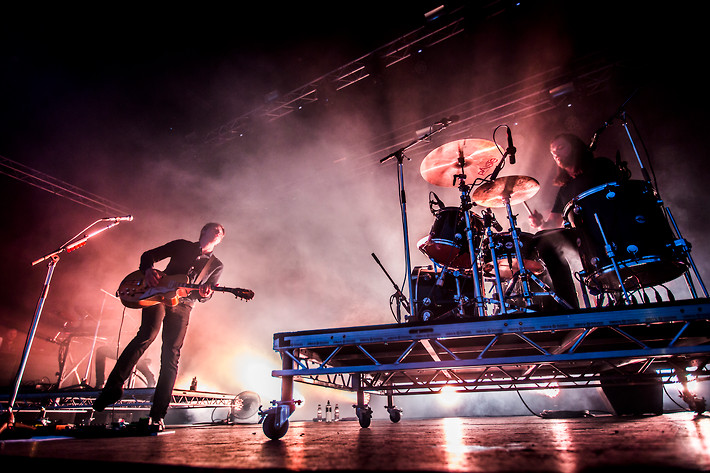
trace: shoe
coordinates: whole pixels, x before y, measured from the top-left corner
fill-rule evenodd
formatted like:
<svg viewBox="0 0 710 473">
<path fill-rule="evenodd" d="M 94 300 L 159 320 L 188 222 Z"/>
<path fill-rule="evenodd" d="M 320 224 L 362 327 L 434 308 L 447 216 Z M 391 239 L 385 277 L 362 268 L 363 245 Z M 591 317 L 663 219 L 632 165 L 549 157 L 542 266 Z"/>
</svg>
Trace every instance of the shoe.
<svg viewBox="0 0 710 473">
<path fill-rule="evenodd" d="M 95 412 L 100 412 L 104 411 L 107 406 L 115 403 L 121 399 L 123 395 L 123 388 L 120 386 L 116 387 L 105 387 L 94 402 L 92 407 Z"/>
<path fill-rule="evenodd" d="M 165 430 L 165 426 L 164 421 L 162 418 L 156 419 L 151 418 L 149 422 L 151 432 L 162 432 Z"/>
</svg>

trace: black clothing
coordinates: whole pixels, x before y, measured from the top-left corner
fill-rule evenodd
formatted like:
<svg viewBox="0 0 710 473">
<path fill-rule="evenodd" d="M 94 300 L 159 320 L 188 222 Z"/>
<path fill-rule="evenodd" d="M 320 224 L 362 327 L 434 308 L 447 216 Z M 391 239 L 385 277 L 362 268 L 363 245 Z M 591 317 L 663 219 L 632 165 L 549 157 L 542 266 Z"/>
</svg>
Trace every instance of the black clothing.
<svg viewBox="0 0 710 473">
<path fill-rule="evenodd" d="M 535 246 L 538 256 L 545 263 L 554 293 L 564 300 L 574 308 L 579 308 L 579 303 L 571 271 L 565 253 L 578 253 L 575 234 L 573 229 L 552 230 L 539 231 L 535 236 Z M 581 173 L 560 187 L 551 211 L 553 213 L 562 214 L 567 204 L 580 194 L 593 188 L 611 182 L 618 182 L 623 178 L 618 166 L 612 161 L 607 158 L 594 158 L 587 162 Z"/>
<path fill-rule="evenodd" d="M 217 284 L 223 269 L 223 264 L 218 260 L 214 261 L 212 269 L 197 280 L 198 276 L 209 259 L 209 255 L 202 255 L 199 243 L 180 239 L 172 241 L 166 244 L 143 253 L 140 260 L 139 270 L 144 273 L 146 269 L 153 267 L 156 262 L 169 258 L 170 260 L 164 271 L 166 275 L 187 275 L 190 283 L 197 284 L 207 283 L 213 285 Z M 193 307 L 194 301 L 205 302 L 210 298 L 201 298 L 197 290 L 191 291 L 188 296 L 180 301 Z"/>
<path fill-rule="evenodd" d="M 96 381 L 95 385 L 100 388 L 103 387 L 105 380 L 105 368 L 107 359 L 116 360 L 118 359 L 117 348 L 105 345 L 97 348 L 95 355 L 95 369 Z M 155 377 L 150 368 L 150 364 L 151 360 L 143 357 L 138 360 L 135 368 L 141 373 L 146 383 L 147 387 L 154 387 L 156 383 Z"/>
<path fill-rule="evenodd" d="M 198 290 L 193 290 L 187 297 L 181 298 L 178 304 L 172 307 L 161 303 L 146 307 L 142 311 L 141 325 L 136 335 L 123 351 L 107 380 L 104 390 L 110 392 L 122 386 L 143 354 L 156 338 L 162 326 L 161 366 L 149 416 L 154 419 L 165 418 L 177 376 L 180 353 L 187 330 L 191 311 L 195 301 L 205 302 L 209 298 L 200 298 Z M 191 284 L 207 284 L 216 285 L 223 270 L 223 264 L 215 257 L 204 274 L 200 274 L 210 259 L 210 255 L 202 255 L 199 242 L 190 242 L 186 240 L 174 240 L 164 245 L 147 251 L 141 256 L 139 269 L 143 272 L 159 261 L 170 258 L 164 272 L 168 275 L 187 275 Z"/>
<path fill-rule="evenodd" d="M 597 186 L 612 182 L 616 182 L 620 180 L 621 176 L 620 170 L 616 164 L 607 158 L 593 158 L 583 170 L 581 174 L 569 180 L 567 183 L 560 187 L 551 211 L 553 213 L 562 214 L 565 206 L 575 197 L 584 192 Z"/>
</svg>

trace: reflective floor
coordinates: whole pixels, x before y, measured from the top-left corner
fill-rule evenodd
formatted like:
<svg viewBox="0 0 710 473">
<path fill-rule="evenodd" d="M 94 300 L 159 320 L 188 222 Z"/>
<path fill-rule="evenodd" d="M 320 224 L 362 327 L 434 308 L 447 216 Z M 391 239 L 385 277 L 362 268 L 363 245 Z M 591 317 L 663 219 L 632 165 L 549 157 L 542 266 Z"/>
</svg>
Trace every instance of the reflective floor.
<svg viewBox="0 0 710 473">
<path fill-rule="evenodd" d="M 531 471 L 568 473 L 607 470 L 611 467 L 622 467 L 626 470 L 661 471 L 710 471 L 710 418 L 687 412 L 648 417 L 622 418 L 607 416 L 576 419 L 543 419 L 535 416 L 478 418 L 404 419 L 397 424 L 384 420 L 374 420 L 369 428 L 363 430 L 355 420 L 332 423 L 293 422 L 283 439 L 273 441 L 265 437 L 259 424 L 181 426 L 170 426 L 160 435 L 111 438 L 37 438 L 0 442 L 0 458 L 5 472 L 10 465 L 20 468 L 111 468 L 126 467 L 128 471 L 201 471 L 257 470 L 336 471 L 357 470 L 374 471 Z"/>
</svg>

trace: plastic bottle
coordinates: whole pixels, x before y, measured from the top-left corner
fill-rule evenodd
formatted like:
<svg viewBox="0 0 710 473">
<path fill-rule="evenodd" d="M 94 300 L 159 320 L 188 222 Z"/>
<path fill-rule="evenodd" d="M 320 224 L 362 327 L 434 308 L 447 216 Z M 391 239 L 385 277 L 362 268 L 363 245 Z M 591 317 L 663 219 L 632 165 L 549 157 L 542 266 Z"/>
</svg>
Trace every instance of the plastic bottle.
<svg viewBox="0 0 710 473">
<path fill-rule="evenodd" d="M 326 415 L 325 413 L 326 418 L 326 422 L 331 422 L 332 420 L 332 407 L 329 400 L 328 399 L 326 406 Z"/>
<path fill-rule="evenodd" d="M 317 409 L 317 415 L 316 419 L 318 422 L 322 422 L 323 420 L 323 418 L 321 404 L 318 404 Z"/>
</svg>

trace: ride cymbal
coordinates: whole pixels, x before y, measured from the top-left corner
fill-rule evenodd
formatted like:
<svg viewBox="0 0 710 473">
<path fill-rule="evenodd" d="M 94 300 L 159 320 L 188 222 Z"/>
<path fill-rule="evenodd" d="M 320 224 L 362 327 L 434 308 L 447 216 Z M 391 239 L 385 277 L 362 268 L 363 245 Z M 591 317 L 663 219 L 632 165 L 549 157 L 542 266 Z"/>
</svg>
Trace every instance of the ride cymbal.
<svg viewBox="0 0 710 473">
<path fill-rule="evenodd" d="M 427 182 L 442 187 L 456 187 L 454 177 L 464 172 L 474 178 L 485 177 L 497 164 L 501 158 L 501 154 L 496 144 L 492 141 L 481 139 L 462 139 L 445 144 L 431 151 L 423 160 L 420 167 L 420 173 Z M 458 161 L 461 156 L 463 158 L 462 162 Z"/>
</svg>

